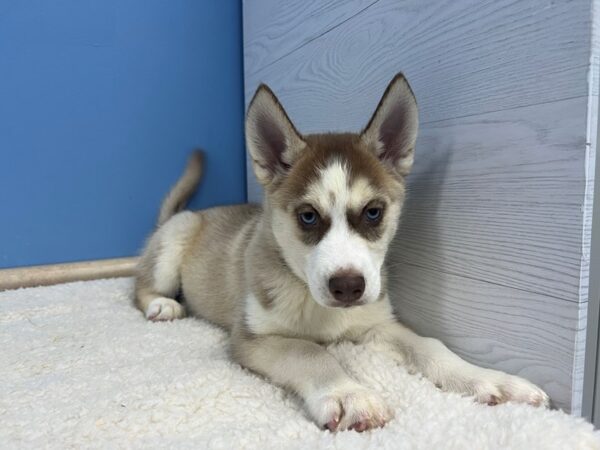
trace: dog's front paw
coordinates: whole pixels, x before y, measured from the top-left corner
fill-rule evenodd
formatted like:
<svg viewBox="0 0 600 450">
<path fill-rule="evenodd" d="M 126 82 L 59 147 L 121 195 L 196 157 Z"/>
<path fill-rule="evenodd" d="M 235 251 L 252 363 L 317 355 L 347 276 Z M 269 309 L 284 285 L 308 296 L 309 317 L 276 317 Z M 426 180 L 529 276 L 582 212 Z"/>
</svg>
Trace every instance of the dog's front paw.
<svg viewBox="0 0 600 450">
<path fill-rule="evenodd" d="M 472 392 L 478 402 L 484 403 L 490 405 L 495 405 L 506 402 L 511 402 L 526 403 L 535 406 L 549 407 L 550 401 L 548 395 L 541 389 L 532 383 L 522 378 L 495 371 L 486 371 L 486 374 L 472 382 Z"/>
<path fill-rule="evenodd" d="M 147 319 L 153 321 L 167 321 L 177 319 L 183 317 L 185 313 L 181 304 L 172 299 L 164 297 L 158 297 L 151 301 L 151 302 L 148 306 L 145 313 Z"/>
<path fill-rule="evenodd" d="M 357 384 L 352 384 L 320 391 L 306 399 L 307 408 L 317 424 L 332 431 L 339 431 L 351 429 L 360 432 L 370 429 L 381 427 L 393 417 L 393 413 L 378 394 Z"/>
</svg>

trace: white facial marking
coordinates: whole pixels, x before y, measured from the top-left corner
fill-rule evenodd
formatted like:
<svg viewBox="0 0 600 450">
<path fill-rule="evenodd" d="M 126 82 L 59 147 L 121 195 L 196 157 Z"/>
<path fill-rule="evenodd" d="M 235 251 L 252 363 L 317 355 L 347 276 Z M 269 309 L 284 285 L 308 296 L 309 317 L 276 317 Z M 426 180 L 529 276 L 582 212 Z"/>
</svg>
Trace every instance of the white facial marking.
<svg viewBox="0 0 600 450">
<path fill-rule="evenodd" d="M 309 186 L 303 199 L 314 207 L 330 221 L 330 227 L 317 245 L 306 245 L 298 236 L 299 231 L 296 217 L 288 211 L 275 208 L 272 216 L 273 232 L 288 265 L 296 275 L 307 283 L 313 298 L 319 305 L 329 307 L 343 306 L 329 291 L 329 280 L 341 272 L 352 272 L 363 277 L 365 281 L 365 290 L 356 304 L 374 303 L 381 295 L 381 270 L 389 244 L 396 230 L 400 206 L 397 202 L 388 204 L 381 226 L 385 228 L 382 236 L 378 240 L 370 241 L 351 228 L 347 216 L 348 210 L 360 210 L 370 201 L 377 197 L 378 189 L 366 178 L 358 178 L 351 181 L 346 165 L 337 159 L 321 169 L 317 181 Z"/>
<path fill-rule="evenodd" d="M 374 198 L 376 194 L 376 190 L 369 181 L 365 178 L 360 177 L 356 179 L 353 183 L 350 191 L 348 207 L 355 210 L 359 209 L 365 206 L 368 201 Z"/>
<path fill-rule="evenodd" d="M 336 160 L 320 171 L 319 181 L 311 186 L 308 191 L 307 199 L 328 216 L 331 222 L 330 228 L 321 241 L 309 251 L 305 263 L 305 272 L 310 290 L 316 301 L 323 306 L 334 306 L 339 303 L 335 300 L 329 290 L 329 280 L 341 272 L 350 271 L 362 276 L 365 281 L 365 290 L 358 303 L 369 303 L 377 300 L 381 290 L 381 267 L 384 260 L 387 243 L 383 245 L 379 242 L 370 242 L 350 228 L 347 218 L 348 208 L 361 208 L 373 197 L 375 190 L 366 179 L 360 178 L 355 180 L 350 187 L 348 169 L 341 161 Z"/>
<path fill-rule="evenodd" d="M 331 306 L 334 301 L 329 291 L 329 280 L 340 272 L 350 271 L 362 275 L 365 280 L 365 290 L 361 299 L 360 303 L 369 303 L 375 301 L 379 295 L 381 287 L 381 281 L 380 272 L 384 254 L 379 254 L 371 251 L 365 239 L 350 230 L 345 213 L 334 210 L 331 219 L 331 228 L 324 238 L 310 253 L 307 263 L 308 284 L 312 294 L 317 301 L 325 306 Z"/>
<path fill-rule="evenodd" d="M 297 238 L 297 226 L 295 217 L 292 217 L 286 210 L 274 209 L 272 216 L 272 230 L 282 252 L 285 260 L 294 274 L 302 280 L 307 281 L 307 276 L 305 270 L 306 262 L 309 248 Z"/>
<path fill-rule="evenodd" d="M 346 200 L 348 196 L 348 175 L 344 166 L 338 161 L 336 161 L 325 168 L 320 170 L 320 176 L 318 182 L 312 184 L 309 188 L 306 195 L 307 201 L 324 212 L 330 213 L 336 207 L 335 203 Z M 337 199 L 341 201 L 335 201 L 337 197 L 344 197 Z"/>
</svg>

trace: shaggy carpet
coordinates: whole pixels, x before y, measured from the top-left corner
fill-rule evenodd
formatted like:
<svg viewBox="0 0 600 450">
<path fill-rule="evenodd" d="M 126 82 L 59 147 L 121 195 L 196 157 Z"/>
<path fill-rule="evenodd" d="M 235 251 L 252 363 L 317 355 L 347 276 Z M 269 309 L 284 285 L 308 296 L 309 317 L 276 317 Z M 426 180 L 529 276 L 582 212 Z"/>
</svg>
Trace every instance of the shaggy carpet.
<svg viewBox="0 0 600 450">
<path fill-rule="evenodd" d="M 409 374 L 372 348 L 344 343 L 329 348 L 355 377 L 378 391 L 395 408 L 395 419 L 384 428 L 361 434 L 351 431 L 334 434 L 320 429 L 308 419 L 295 398 L 227 360 L 227 333 L 203 321 L 190 318 L 169 323 L 150 323 L 131 305 L 132 279 L 117 279 L 74 283 L 48 287 L 0 292 L 0 448 L 186 448 L 237 449 L 241 448 L 332 449 L 458 449 L 535 448 L 572 449 L 600 448 L 600 434 L 584 421 L 563 413 L 514 404 L 491 407 L 475 404 L 471 399 L 441 392 L 425 379 Z"/>
</svg>

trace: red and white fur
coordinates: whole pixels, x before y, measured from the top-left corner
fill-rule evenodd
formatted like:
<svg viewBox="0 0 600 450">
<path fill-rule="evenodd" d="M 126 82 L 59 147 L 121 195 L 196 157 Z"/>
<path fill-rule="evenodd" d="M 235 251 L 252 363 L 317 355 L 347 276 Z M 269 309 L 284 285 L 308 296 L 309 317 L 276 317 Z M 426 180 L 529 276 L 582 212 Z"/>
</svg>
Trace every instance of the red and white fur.
<svg viewBox="0 0 600 450">
<path fill-rule="evenodd" d="M 406 79 L 399 73 L 390 83 L 370 121 L 361 133 L 303 135 L 297 131 L 273 92 L 262 84 L 249 107 L 246 125 L 247 144 L 256 176 L 265 189 L 264 205 L 215 208 L 198 212 L 180 211 L 193 192 L 201 176 L 201 156 L 194 153 L 186 171 L 163 203 L 158 228 L 149 240 L 139 266 L 136 287 L 136 304 L 151 321 L 182 318 L 185 313 L 201 317 L 227 328 L 231 334 L 231 356 L 244 367 L 297 394 L 315 424 L 333 431 L 349 429 L 360 431 L 382 426 L 393 417 L 390 409 L 376 393 L 356 382 L 324 347 L 329 343 L 342 340 L 358 342 L 376 341 L 388 349 L 391 356 L 414 372 L 420 372 L 443 390 L 472 395 L 476 401 L 491 404 L 508 401 L 547 406 L 550 400 L 542 390 L 523 378 L 469 364 L 437 340 L 419 336 L 395 320 L 387 288 L 385 258 L 398 223 L 404 199 L 406 178 L 412 166 L 418 126 L 417 103 Z M 186 306 L 175 299 L 181 293 Z"/>
</svg>

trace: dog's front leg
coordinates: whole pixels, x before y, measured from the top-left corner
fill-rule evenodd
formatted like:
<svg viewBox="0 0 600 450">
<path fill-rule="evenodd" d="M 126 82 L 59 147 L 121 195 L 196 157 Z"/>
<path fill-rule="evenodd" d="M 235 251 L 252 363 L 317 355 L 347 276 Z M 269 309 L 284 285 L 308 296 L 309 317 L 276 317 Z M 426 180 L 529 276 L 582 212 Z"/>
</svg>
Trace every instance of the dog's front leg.
<svg viewBox="0 0 600 450">
<path fill-rule="evenodd" d="M 327 428 L 332 431 L 337 430 L 353 429 L 359 431 L 382 426 L 392 417 L 392 413 L 383 400 L 374 392 L 362 386 L 347 375 L 338 362 L 325 348 L 313 342 L 300 339 L 269 335 L 260 336 L 235 331 L 232 336 L 232 354 L 235 360 L 245 367 L 264 376 L 273 382 L 294 392 L 302 399 L 310 416 L 319 426 Z"/>
<path fill-rule="evenodd" d="M 373 329 L 366 335 L 366 339 L 382 342 L 392 347 L 394 356 L 412 372 L 420 372 L 441 389 L 474 396 L 477 401 L 493 405 L 501 402 L 512 401 L 526 403 L 537 406 L 549 406 L 549 399 L 546 393 L 536 386 L 525 379 L 498 371 L 480 367 L 467 362 L 451 351 L 439 340 L 420 336 L 398 322 L 389 322 Z"/>
</svg>

